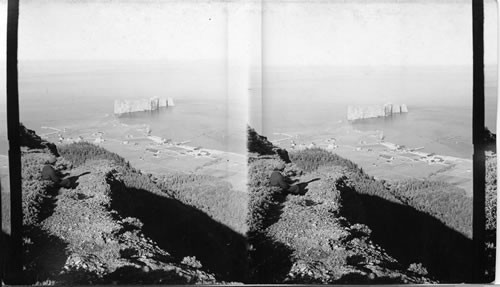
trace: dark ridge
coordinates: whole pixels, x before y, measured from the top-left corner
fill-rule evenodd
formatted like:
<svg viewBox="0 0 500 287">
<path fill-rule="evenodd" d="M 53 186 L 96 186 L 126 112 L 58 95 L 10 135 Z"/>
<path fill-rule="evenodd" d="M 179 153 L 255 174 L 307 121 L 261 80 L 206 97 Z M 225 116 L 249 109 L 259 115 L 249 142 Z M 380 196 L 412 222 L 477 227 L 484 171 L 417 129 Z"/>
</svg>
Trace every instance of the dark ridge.
<svg viewBox="0 0 500 287">
<path fill-rule="evenodd" d="M 112 189 L 112 208 L 116 210 L 124 217 L 137 217 L 143 224 L 143 233 L 156 242 L 160 247 L 168 252 L 180 262 L 185 256 L 195 256 L 203 264 L 203 269 L 215 274 L 220 280 L 245 282 L 247 272 L 247 245 L 244 237 L 223 224 L 215 221 L 203 212 L 163 195 L 157 194 L 141 189 L 129 188 L 119 181 L 109 178 L 109 183 Z"/>
<path fill-rule="evenodd" d="M 282 283 L 291 268 L 292 264 L 291 260 L 292 252 L 290 248 L 268 236 L 266 229 L 270 226 L 278 221 L 282 213 L 283 204 L 287 198 L 279 187 L 272 187 L 268 185 L 268 176 L 273 168 L 267 164 L 274 160 L 266 161 L 257 161 L 250 164 L 249 169 L 249 184 L 248 191 L 250 196 L 249 201 L 249 212 L 247 218 L 248 229 L 247 236 L 250 246 L 249 255 L 250 265 L 249 283 L 256 284 Z"/>
<path fill-rule="evenodd" d="M 67 258 L 66 249 L 68 244 L 58 237 L 50 234 L 38 227 L 32 226 L 24 230 L 24 236 L 30 239 L 29 243 L 25 243 L 24 250 L 25 248 L 25 276 L 26 284 L 45 283 L 43 282 L 57 277 L 65 264 Z"/>
<path fill-rule="evenodd" d="M 249 266 L 250 266 L 248 283 L 253 284 L 277 284 L 282 283 L 292 266 L 291 255 L 292 257 L 292 250 L 284 244 L 276 241 L 269 237 L 263 232 L 259 233 L 255 233 L 248 236 L 251 244 L 251 249 L 249 253 Z"/>
<path fill-rule="evenodd" d="M 259 155 L 278 155 L 285 163 L 291 163 L 287 150 L 279 148 L 271 143 L 267 138 L 258 134 L 254 129 L 247 125 L 247 149 L 249 153 L 256 153 Z"/>
<path fill-rule="evenodd" d="M 495 153 L 496 153 L 496 134 L 491 132 L 487 127 L 485 127 L 484 136 L 485 151 L 491 151 Z"/>
<path fill-rule="evenodd" d="M 282 213 L 283 204 L 286 198 L 281 193 L 281 191 L 271 194 L 271 198 L 260 200 L 260 195 L 258 191 L 254 191 L 251 195 L 250 201 L 249 220 L 249 232 L 247 233 L 248 241 L 251 246 L 249 253 L 250 266 L 249 283 L 258 284 L 282 283 L 291 268 L 292 264 L 291 258 L 292 254 L 292 250 L 285 245 L 274 240 L 266 234 L 266 228 L 278 221 Z M 252 202 L 260 206 L 252 206 Z"/>
<path fill-rule="evenodd" d="M 430 276 L 442 282 L 453 283 L 471 282 L 472 278 L 470 259 L 472 258 L 472 241 L 460 233 L 450 228 L 435 218 L 431 216 L 416 210 L 412 207 L 371 195 L 358 193 L 355 189 L 345 184 L 340 180 L 336 186 L 341 192 L 343 207 L 343 212 L 348 220 L 354 223 L 366 224 L 372 231 L 372 237 L 376 243 L 380 245 L 392 256 L 405 266 L 420 262 L 427 268 Z"/>
<path fill-rule="evenodd" d="M 59 154 L 57 148 L 55 144 L 44 140 L 39 136 L 35 133 L 35 131 L 28 129 L 22 124 L 20 124 L 20 146 L 24 146 L 33 149 L 48 149 L 53 155 L 58 156 L 59 156 Z"/>
</svg>

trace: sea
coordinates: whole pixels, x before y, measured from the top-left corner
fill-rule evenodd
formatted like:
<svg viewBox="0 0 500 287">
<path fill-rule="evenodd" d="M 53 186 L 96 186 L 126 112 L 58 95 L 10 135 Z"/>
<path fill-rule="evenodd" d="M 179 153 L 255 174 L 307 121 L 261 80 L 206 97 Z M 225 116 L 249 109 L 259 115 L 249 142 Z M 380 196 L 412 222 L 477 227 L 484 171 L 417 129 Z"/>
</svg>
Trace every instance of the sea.
<svg viewBox="0 0 500 287">
<path fill-rule="evenodd" d="M 472 158 L 472 67 L 455 66 L 444 67 L 261 67 L 248 69 L 228 66 L 227 63 L 154 61 L 139 62 L 125 61 L 25 61 L 19 63 L 20 119 L 23 124 L 39 133 L 48 132 L 41 127 L 68 128 L 88 127 L 100 122 L 117 120 L 125 125 L 149 125 L 154 135 L 215 149 L 240 153 L 245 153 L 246 124 L 253 126 L 264 135 L 271 137 L 276 133 L 327 132 L 345 125 L 364 131 L 377 130 L 382 131 L 387 141 L 414 147 L 424 147 L 425 151 L 464 158 Z M 177 105 L 157 113 L 145 113 L 117 118 L 113 113 L 114 99 L 140 99 L 153 97 L 172 97 Z M 372 119 L 351 123 L 346 120 L 347 106 L 390 103 L 407 104 L 410 113 L 386 119 Z M 486 71 L 486 126 L 496 133 L 497 101 L 497 67 L 489 67 Z M 0 154 L 7 154 L 6 120 L 0 127 Z M 0 86 L 2 99 L 0 103 L 0 118 L 6 119 L 5 86 Z"/>
</svg>

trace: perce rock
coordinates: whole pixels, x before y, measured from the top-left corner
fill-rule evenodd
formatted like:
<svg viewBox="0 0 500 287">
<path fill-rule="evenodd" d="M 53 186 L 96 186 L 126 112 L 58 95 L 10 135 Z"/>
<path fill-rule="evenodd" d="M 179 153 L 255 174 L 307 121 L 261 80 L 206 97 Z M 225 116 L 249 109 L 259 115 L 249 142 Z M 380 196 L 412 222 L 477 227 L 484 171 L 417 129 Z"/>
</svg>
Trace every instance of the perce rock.
<svg viewBox="0 0 500 287">
<path fill-rule="evenodd" d="M 145 111 L 154 111 L 160 108 L 164 107 L 175 106 L 172 98 L 167 99 L 163 98 L 162 99 L 155 97 L 156 98 L 133 100 L 115 100 L 114 105 L 114 113 L 118 115 L 128 113 L 138 112 Z"/>
<path fill-rule="evenodd" d="M 389 117 L 394 114 L 405 113 L 409 112 L 407 106 L 404 104 L 401 105 L 388 103 L 384 105 L 374 105 L 356 106 L 348 105 L 347 118 L 350 121 L 380 117 Z"/>
</svg>

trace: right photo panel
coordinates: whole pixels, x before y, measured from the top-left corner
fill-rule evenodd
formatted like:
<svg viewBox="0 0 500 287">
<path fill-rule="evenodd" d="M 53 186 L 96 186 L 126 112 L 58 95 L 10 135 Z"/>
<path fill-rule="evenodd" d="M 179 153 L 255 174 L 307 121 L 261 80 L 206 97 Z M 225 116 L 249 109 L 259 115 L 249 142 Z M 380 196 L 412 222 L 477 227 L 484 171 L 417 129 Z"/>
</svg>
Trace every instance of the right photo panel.
<svg viewBox="0 0 500 287">
<path fill-rule="evenodd" d="M 452 283 L 473 282 L 472 216 L 473 212 L 473 92 L 472 1 L 402 0 L 351 1 L 290 1 L 263 1 L 261 15 L 261 54 L 250 75 L 250 109 L 248 133 L 249 164 L 248 169 L 249 214 L 248 225 L 250 280 L 255 283 L 318 284 L 391 284 Z M 491 283 L 495 278 L 497 164 L 496 151 L 497 94 L 497 2 L 484 1 L 485 125 L 487 138 L 486 155 L 486 280 Z"/>
</svg>

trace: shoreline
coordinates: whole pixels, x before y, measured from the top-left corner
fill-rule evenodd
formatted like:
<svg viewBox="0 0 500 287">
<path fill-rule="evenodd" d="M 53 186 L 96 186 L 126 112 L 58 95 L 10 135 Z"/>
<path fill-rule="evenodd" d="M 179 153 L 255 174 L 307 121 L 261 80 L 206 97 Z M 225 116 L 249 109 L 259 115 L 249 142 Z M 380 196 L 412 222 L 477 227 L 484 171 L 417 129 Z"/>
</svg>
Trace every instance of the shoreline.
<svg viewBox="0 0 500 287">
<path fill-rule="evenodd" d="M 96 144 L 120 155 L 130 162 L 134 167 L 149 173 L 156 174 L 180 172 L 212 175 L 231 183 L 235 189 L 246 191 L 247 173 L 246 175 L 247 153 L 239 153 L 189 144 L 189 140 L 177 142 L 156 136 L 149 126 L 143 124 L 131 125 L 121 123 L 117 120 L 110 120 L 92 126 L 80 128 L 68 127 L 43 127 L 51 132 L 43 134 L 43 138 L 58 144 L 84 141 Z M 385 141 L 380 131 L 361 131 L 347 125 L 340 125 L 321 132 L 298 132 L 300 131 L 274 133 L 268 137 L 272 143 L 291 152 L 305 148 L 320 147 L 335 153 L 354 162 L 375 178 L 391 181 L 413 178 L 440 180 L 454 184 L 466 190 L 466 194 L 472 194 L 472 159 L 436 154 L 422 151 L 423 147 L 405 147 L 391 142 Z"/>
<path fill-rule="evenodd" d="M 472 196 L 472 159 L 437 154 L 432 152 L 422 151 L 423 147 L 405 147 L 392 142 L 385 141 L 381 135 L 380 131 L 360 131 L 347 125 L 323 132 L 291 132 L 273 133 L 269 138 L 272 143 L 291 152 L 303 149 L 317 147 L 326 149 L 354 162 L 365 171 L 377 179 L 383 179 L 387 181 L 395 181 L 413 178 L 445 181 L 464 189 L 468 196 Z"/>
</svg>

